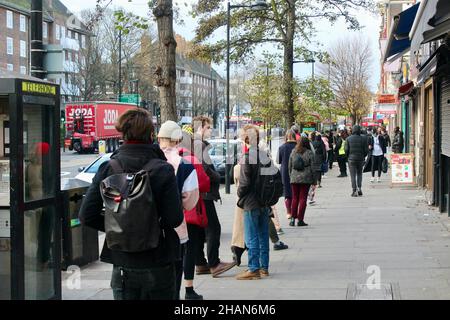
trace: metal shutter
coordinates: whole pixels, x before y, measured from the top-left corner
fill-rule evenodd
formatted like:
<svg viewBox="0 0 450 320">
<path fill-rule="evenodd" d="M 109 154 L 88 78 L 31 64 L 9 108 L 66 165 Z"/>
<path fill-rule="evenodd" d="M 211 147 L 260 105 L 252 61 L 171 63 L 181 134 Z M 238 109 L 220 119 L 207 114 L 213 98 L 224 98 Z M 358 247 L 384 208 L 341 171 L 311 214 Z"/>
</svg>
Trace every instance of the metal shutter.
<svg viewBox="0 0 450 320">
<path fill-rule="evenodd" d="M 450 78 L 444 78 L 442 82 L 441 91 L 441 145 L 442 153 L 448 157 L 450 157 Z"/>
</svg>

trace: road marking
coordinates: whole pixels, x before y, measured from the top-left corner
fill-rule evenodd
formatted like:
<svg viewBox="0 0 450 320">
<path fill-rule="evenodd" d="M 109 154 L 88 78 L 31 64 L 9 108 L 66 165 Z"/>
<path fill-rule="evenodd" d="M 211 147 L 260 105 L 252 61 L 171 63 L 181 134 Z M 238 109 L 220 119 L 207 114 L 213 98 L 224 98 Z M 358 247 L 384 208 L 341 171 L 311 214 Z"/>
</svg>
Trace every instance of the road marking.
<svg viewBox="0 0 450 320">
<path fill-rule="evenodd" d="M 71 174 L 71 172 L 61 172 L 61 176 L 66 176 Z"/>
</svg>

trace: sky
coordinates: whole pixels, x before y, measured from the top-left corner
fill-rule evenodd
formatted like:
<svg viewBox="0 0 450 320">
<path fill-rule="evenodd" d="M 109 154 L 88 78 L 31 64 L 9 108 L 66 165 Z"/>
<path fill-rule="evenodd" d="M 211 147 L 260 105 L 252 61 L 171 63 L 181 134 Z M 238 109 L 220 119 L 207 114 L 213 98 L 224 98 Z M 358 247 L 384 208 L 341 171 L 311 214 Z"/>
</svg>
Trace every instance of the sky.
<svg viewBox="0 0 450 320">
<path fill-rule="evenodd" d="M 372 67 L 372 74 L 370 84 L 373 91 L 377 90 L 380 74 L 380 55 L 378 45 L 378 40 L 380 24 L 380 17 L 370 13 L 361 10 L 355 13 L 364 29 L 359 32 L 370 39 L 373 60 Z M 316 25 L 318 32 L 315 40 L 322 44 L 322 49 L 326 49 L 341 39 L 351 36 L 358 33 L 347 29 L 343 21 L 338 21 L 335 25 L 331 26 L 328 22 L 324 21 Z M 189 15 L 190 5 L 196 2 L 194 0 L 174 0 L 174 3 L 179 2 L 180 15 L 184 21 L 184 25 L 174 24 L 174 31 L 188 40 L 194 39 L 194 31 L 197 24 L 195 20 Z M 133 0 L 130 2 L 127 0 L 113 0 L 110 7 L 122 7 L 138 15 L 146 16 L 148 11 L 147 0 Z M 76 14 L 82 10 L 89 8 L 94 8 L 96 1 L 90 0 L 60 0 L 67 6 L 69 10 Z M 294 76 L 301 78 L 305 78 L 311 75 L 312 70 L 311 65 L 300 63 L 294 65 Z M 267 45 L 256 50 L 259 54 L 264 51 L 277 52 L 272 45 Z M 221 75 L 225 76 L 226 64 L 222 64 L 213 66 Z M 215 38 L 226 38 L 226 31 L 224 27 L 223 30 L 218 30 L 215 35 Z M 310 50 L 318 50 L 319 48 L 311 46 Z"/>
</svg>

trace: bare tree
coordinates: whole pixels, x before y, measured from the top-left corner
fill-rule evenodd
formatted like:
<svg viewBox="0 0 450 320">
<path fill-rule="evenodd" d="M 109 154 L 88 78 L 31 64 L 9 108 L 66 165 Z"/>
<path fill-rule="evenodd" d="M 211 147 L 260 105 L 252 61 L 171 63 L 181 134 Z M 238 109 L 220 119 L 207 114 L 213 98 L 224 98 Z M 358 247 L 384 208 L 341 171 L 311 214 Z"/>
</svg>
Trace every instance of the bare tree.
<svg viewBox="0 0 450 320">
<path fill-rule="evenodd" d="M 329 58 L 328 65 L 324 65 L 321 72 L 329 76 L 331 87 L 335 96 L 335 106 L 343 110 L 351 117 L 353 124 L 358 124 L 364 114 L 368 112 L 370 102 L 373 96 L 370 90 L 369 82 L 371 74 L 371 69 L 372 57 L 369 39 L 358 36 L 345 38 L 336 43 L 329 51 Z"/>
</svg>

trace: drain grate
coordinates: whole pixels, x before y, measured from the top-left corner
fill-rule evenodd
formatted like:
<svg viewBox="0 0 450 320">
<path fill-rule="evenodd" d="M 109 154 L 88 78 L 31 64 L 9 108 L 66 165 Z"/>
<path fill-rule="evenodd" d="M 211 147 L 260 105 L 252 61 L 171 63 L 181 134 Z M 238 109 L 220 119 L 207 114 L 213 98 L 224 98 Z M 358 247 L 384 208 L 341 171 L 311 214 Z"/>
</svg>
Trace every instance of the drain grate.
<svg viewBox="0 0 450 320">
<path fill-rule="evenodd" d="M 366 284 L 362 284 L 350 283 L 347 289 L 347 300 L 401 300 L 399 287 L 398 283 L 383 283 L 379 285 L 379 288 L 374 288 Z"/>
</svg>

